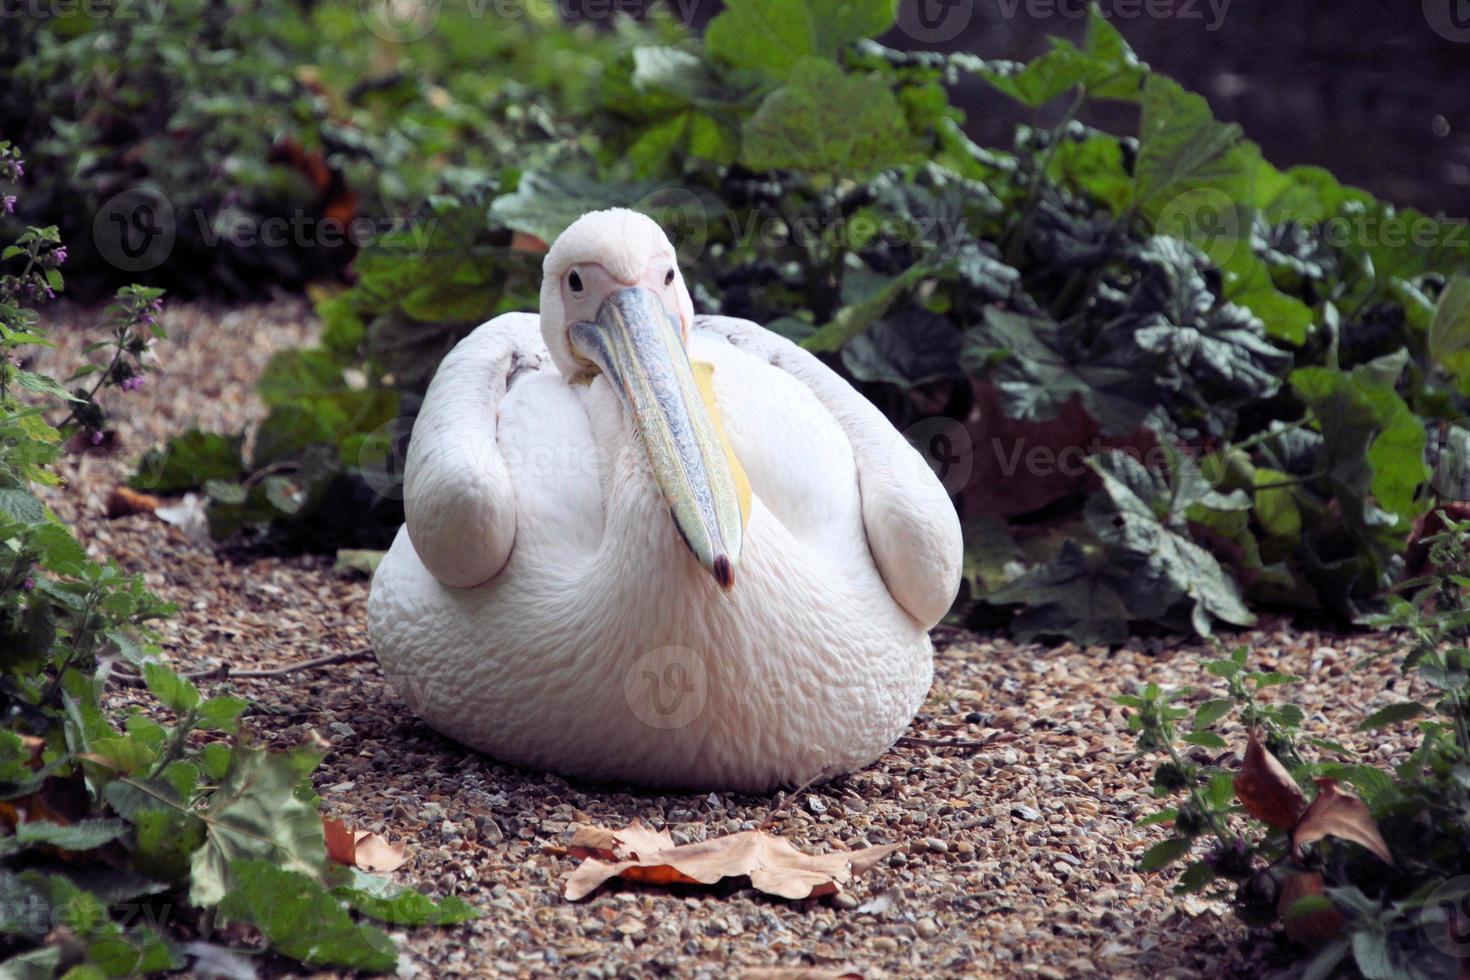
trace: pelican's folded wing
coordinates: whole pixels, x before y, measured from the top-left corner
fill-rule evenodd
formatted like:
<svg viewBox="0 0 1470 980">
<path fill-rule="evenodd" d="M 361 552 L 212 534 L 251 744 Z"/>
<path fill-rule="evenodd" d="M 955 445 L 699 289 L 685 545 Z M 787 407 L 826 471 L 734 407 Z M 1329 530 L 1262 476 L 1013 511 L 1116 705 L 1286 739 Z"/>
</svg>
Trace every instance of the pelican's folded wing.
<svg viewBox="0 0 1470 980">
<path fill-rule="evenodd" d="M 962 568 L 962 541 L 958 518 L 948 494 L 921 457 L 873 404 L 811 353 L 750 321 L 720 316 L 703 316 L 695 318 L 695 330 L 719 336 L 735 347 L 772 364 L 802 382 L 835 418 L 851 444 L 857 468 L 864 526 L 871 553 L 888 590 L 910 615 L 929 628 L 949 610 L 958 589 Z"/>
<path fill-rule="evenodd" d="M 421 561 L 434 577 L 449 586 L 472 587 L 493 578 L 510 556 L 516 529 L 516 503 L 511 477 L 496 441 L 499 405 L 514 370 L 539 363 L 547 357 L 535 314 L 504 314 L 480 326 L 444 357 L 431 383 L 415 423 L 407 457 L 404 488 L 405 519 L 409 537 Z"/>
</svg>

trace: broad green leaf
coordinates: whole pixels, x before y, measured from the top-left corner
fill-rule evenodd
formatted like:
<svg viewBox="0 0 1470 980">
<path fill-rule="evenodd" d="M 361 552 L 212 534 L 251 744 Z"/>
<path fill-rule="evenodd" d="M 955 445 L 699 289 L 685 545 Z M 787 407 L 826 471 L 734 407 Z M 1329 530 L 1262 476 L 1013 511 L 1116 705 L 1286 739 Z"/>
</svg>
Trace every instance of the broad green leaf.
<svg viewBox="0 0 1470 980">
<path fill-rule="evenodd" d="M 941 379 L 964 376 L 958 365 L 962 336 L 948 318 L 914 307 L 905 307 L 884 317 L 866 331 L 853 338 L 842 350 L 842 360 L 849 373 L 858 380 L 887 382 L 906 389 Z"/>
<path fill-rule="evenodd" d="M 868 291 L 862 298 L 843 307 L 830 322 L 802 340 L 802 346 L 816 352 L 836 351 L 866 330 L 885 314 L 898 297 L 933 271 L 922 263 L 917 263 L 897 275 L 881 281 L 881 285 Z M 844 279 L 844 283 L 852 276 L 850 272 Z"/>
<path fill-rule="evenodd" d="M 914 158 L 917 153 L 908 135 L 906 118 L 889 85 L 879 76 L 847 74 L 836 63 L 807 57 L 796 64 L 786 85 L 771 92 L 743 125 L 741 163 L 754 170 L 789 169 L 826 177 L 860 178 Z"/>
<path fill-rule="evenodd" d="M 327 891 L 312 876 L 279 867 L 267 859 L 233 859 L 225 870 L 233 886 L 218 904 L 218 913 L 222 920 L 244 923 L 258 928 L 273 950 L 307 965 L 379 972 L 393 971 L 397 963 L 397 950 L 389 936 L 375 926 L 355 921 L 343 907 L 340 899 Z"/>
<path fill-rule="evenodd" d="M 1003 62 L 982 63 L 979 72 L 993 87 L 1029 107 L 1036 108 L 1079 86 L 1083 86 L 1091 97 L 1137 101 L 1148 68 L 1141 63 L 1118 31 L 1094 9 L 1090 12 L 1085 39 L 1081 49 L 1064 38 L 1050 37 L 1051 50 L 1025 65 Z"/>
<path fill-rule="evenodd" d="M 1368 731 L 1387 727 L 1433 713 L 1431 708 L 1412 700 L 1389 705 L 1375 711 L 1359 724 L 1358 731 Z"/>
<path fill-rule="evenodd" d="M 711 55 L 737 67 L 755 70 L 775 79 L 786 79 L 804 58 L 812 56 L 833 60 L 847 45 L 860 38 L 878 36 L 892 24 L 894 5 L 891 0 L 728 0 L 724 11 L 712 20 L 705 31 L 705 46 Z"/>
<path fill-rule="evenodd" d="M 1158 871 L 1188 854 L 1191 849 L 1192 841 L 1188 838 L 1169 838 L 1154 845 L 1148 849 L 1140 860 L 1139 867 L 1142 871 Z"/>
<path fill-rule="evenodd" d="M 179 675 L 159 662 L 148 662 L 143 665 L 144 679 L 150 691 L 166 706 L 177 715 L 182 716 L 192 711 L 200 704 L 201 696 L 197 687 L 189 680 Z"/>
<path fill-rule="evenodd" d="M 243 436 L 230 436 L 192 430 L 173 438 L 162 447 L 149 450 L 142 458 L 138 470 L 129 480 L 129 487 L 160 493 L 173 493 L 198 488 L 210 479 L 233 479 L 241 476 L 244 466 L 241 456 Z"/>
<path fill-rule="evenodd" d="M 1079 398 L 1087 413 L 1100 424 L 1104 435 L 1123 435 L 1139 425 L 1154 407 L 1156 396 L 1147 380 L 1141 377 L 1133 351 L 1096 348 L 1076 351 L 1054 321 L 987 307 L 982 324 L 968 331 L 962 361 L 972 373 L 979 373 L 1003 354 L 991 373 L 1007 416 L 1018 420 L 1045 421 L 1058 417 L 1073 398 Z"/>
<path fill-rule="evenodd" d="M 194 853 L 191 866 L 191 901 L 207 909 L 219 903 L 230 888 L 230 863 L 256 858 L 274 863 L 278 868 L 318 876 L 327 862 L 320 814 L 295 796 L 295 786 L 309 769 L 303 756 L 274 753 L 241 745 L 235 748 L 230 769 L 199 815 L 208 827 L 207 843 Z"/>
<path fill-rule="evenodd" d="M 66 825 L 40 820 L 28 820 L 18 825 L 15 830 L 14 841 L 21 846 L 44 844 L 68 851 L 85 851 L 99 847 L 123 835 L 127 829 L 125 821 L 114 819 L 92 819 Z"/>
<path fill-rule="evenodd" d="M 1463 392 L 1470 393 L 1470 276 L 1460 275 L 1452 278 L 1440 294 L 1429 331 L 1428 344 L 1430 355 L 1455 377 Z"/>
<path fill-rule="evenodd" d="M 27 490 L 8 487 L 0 487 L 0 513 L 22 523 L 35 524 L 45 520 L 45 509 L 39 500 Z"/>
</svg>

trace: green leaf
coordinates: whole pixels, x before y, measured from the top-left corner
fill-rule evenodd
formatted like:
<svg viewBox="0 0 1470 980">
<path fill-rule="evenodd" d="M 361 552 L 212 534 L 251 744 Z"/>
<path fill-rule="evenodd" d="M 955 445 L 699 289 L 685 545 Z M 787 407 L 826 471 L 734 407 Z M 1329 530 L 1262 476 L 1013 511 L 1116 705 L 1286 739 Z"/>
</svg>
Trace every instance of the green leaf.
<svg viewBox="0 0 1470 980">
<path fill-rule="evenodd" d="M 1123 435 L 1139 425 L 1154 407 L 1157 397 L 1147 379 L 1141 377 L 1134 351 L 1101 345 L 1079 352 L 1052 320 L 986 307 L 982 324 L 968 331 L 961 361 L 972 374 L 988 373 L 995 383 L 1005 415 L 1023 421 L 1047 421 L 1058 417 L 1073 398 L 1079 398 L 1090 416 L 1100 424 L 1104 435 Z M 986 370 L 998 355 L 1004 355 L 992 370 Z"/>
<path fill-rule="evenodd" d="M 869 328 L 883 316 L 898 297 L 933 271 L 924 263 L 916 263 L 896 276 L 876 279 L 873 288 L 865 290 L 861 296 L 847 303 L 830 322 L 805 338 L 801 343 L 805 348 L 817 352 L 839 351 L 844 345 Z M 844 279 L 844 286 L 853 274 L 849 273 Z"/>
<path fill-rule="evenodd" d="M 327 862 L 320 814 L 295 796 L 295 786 L 315 762 L 299 753 L 286 754 L 239 746 L 234 750 L 231 765 L 222 782 L 199 815 L 209 827 L 206 844 L 194 853 L 191 866 L 191 901 L 208 909 L 219 903 L 230 887 L 229 871 L 231 863 L 256 858 L 269 861 L 286 870 L 318 876 Z"/>
<path fill-rule="evenodd" d="M 177 715 L 182 717 L 192 711 L 200 704 L 201 696 L 197 687 L 189 680 L 181 676 L 162 664 L 151 660 L 143 665 L 143 675 L 148 688 L 161 702 Z"/>
<path fill-rule="evenodd" d="M 206 700 L 199 705 L 198 722 L 199 727 L 208 730 L 218 730 L 232 733 L 236 730 L 238 717 L 249 707 L 249 702 L 232 696 L 218 696 Z"/>
<path fill-rule="evenodd" d="M 11 376 L 19 387 L 36 393 L 50 395 L 69 403 L 79 403 L 83 400 L 78 398 L 50 377 L 26 370 L 14 370 Z"/>
<path fill-rule="evenodd" d="M 162 447 L 148 450 L 140 462 L 138 470 L 129 481 L 131 488 L 161 493 L 173 493 L 198 488 L 211 479 L 234 479 L 241 476 L 244 466 L 241 456 L 242 436 L 229 436 L 191 430 L 170 440 Z"/>
<path fill-rule="evenodd" d="M 412 889 L 399 889 L 384 878 L 369 882 L 364 879 L 378 878 L 350 868 L 354 884 L 334 887 L 331 892 L 358 912 L 384 922 L 403 926 L 451 925 L 470 921 L 480 916 L 480 912 L 456 896 L 448 896 L 437 902 Z"/>
<path fill-rule="evenodd" d="M 1189 853 L 1192 843 L 1191 838 L 1169 838 L 1154 845 L 1146 851 L 1139 863 L 1139 870 L 1147 872 L 1161 870 Z"/>
<path fill-rule="evenodd" d="M 1440 294 L 1429 331 L 1428 344 L 1430 356 L 1456 378 L 1462 392 L 1470 393 L 1470 276 L 1459 275 L 1450 279 Z"/>
<path fill-rule="evenodd" d="M 324 889 L 312 876 L 274 866 L 269 860 L 231 860 L 226 871 L 234 885 L 219 903 L 218 913 L 222 920 L 240 922 L 257 927 L 273 950 L 307 965 L 381 972 L 393 971 L 397 964 L 397 950 L 387 933 L 371 925 L 354 921 L 343 908 L 340 899 Z"/>
<path fill-rule="evenodd" d="M 885 317 L 865 332 L 853 338 L 842 350 L 842 360 L 849 373 L 858 380 L 886 382 L 906 389 L 930 382 L 964 375 L 958 365 L 962 336 L 948 318 L 914 307 L 906 307 Z"/>
<path fill-rule="evenodd" d="M 0 513 L 22 523 L 31 524 L 42 523 L 45 519 L 45 509 L 39 500 L 27 490 L 8 487 L 0 487 Z"/>
<path fill-rule="evenodd" d="M 1370 731 L 1394 725 L 1433 713 L 1429 707 L 1414 701 L 1408 701 L 1388 705 L 1373 712 L 1357 726 L 1357 731 Z"/>
<path fill-rule="evenodd" d="M 65 825 L 39 820 L 25 821 L 16 827 L 14 839 L 21 846 L 40 844 L 50 845 L 66 851 L 87 851 L 101 846 L 123 835 L 127 830 L 126 821 L 116 819 L 93 819 Z"/>
<path fill-rule="evenodd" d="M 797 63 L 787 84 L 770 93 L 743 125 L 741 163 L 754 170 L 789 169 L 823 176 L 860 178 L 916 157 L 903 111 L 887 82 L 877 75 L 849 75 L 833 62 L 808 57 Z"/>
<path fill-rule="evenodd" d="M 1126 640 L 1131 613 L 1121 594 L 1127 586 L 1125 577 L 1102 556 L 1088 553 L 1074 540 L 1067 540 L 1055 560 L 1027 572 L 983 597 L 985 602 L 998 605 L 1014 603 L 1025 604 L 1026 608 L 1012 621 L 1012 631 L 1022 642 L 1038 636 L 1066 636 L 1081 644 L 1111 645 Z"/>
<path fill-rule="evenodd" d="M 808 55 L 832 60 L 850 43 L 860 38 L 879 36 L 893 21 L 893 0 L 728 0 L 724 11 L 712 20 L 705 31 L 705 46 L 711 55 L 737 67 L 755 70 L 775 79 L 785 80 Z"/>
<path fill-rule="evenodd" d="M 1032 108 L 1039 107 L 1077 86 L 1084 86 L 1091 97 L 1138 101 L 1141 84 L 1148 70 L 1139 60 L 1118 31 L 1094 7 L 1090 12 L 1084 43 L 1081 50 L 1065 38 L 1050 37 L 1051 50 L 1023 66 L 1004 62 L 984 63 L 978 72 L 996 89 Z"/>
<path fill-rule="evenodd" d="M 1224 749 L 1228 747 L 1226 741 L 1216 733 L 1209 731 L 1193 731 L 1183 735 L 1183 740 L 1189 744 L 1216 749 Z"/>
<path fill-rule="evenodd" d="M 1233 701 L 1226 699 L 1212 699 L 1202 704 L 1197 710 L 1195 715 L 1194 724 L 1197 729 L 1206 729 L 1211 727 L 1230 712 L 1235 706 Z"/>
</svg>

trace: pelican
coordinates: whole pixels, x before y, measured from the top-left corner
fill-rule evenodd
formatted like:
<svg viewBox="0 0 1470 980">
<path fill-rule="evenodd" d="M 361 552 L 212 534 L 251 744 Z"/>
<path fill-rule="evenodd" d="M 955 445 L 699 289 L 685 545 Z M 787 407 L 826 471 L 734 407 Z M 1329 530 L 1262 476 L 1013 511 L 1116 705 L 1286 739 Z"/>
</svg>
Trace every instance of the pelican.
<svg viewBox="0 0 1470 980">
<path fill-rule="evenodd" d="M 558 236 L 544 258 L 539 314 L 506 313 L 475 329 L 440 364 L 417 417 L 406 459 L 403 525 L 375 573 L 368 606 L 369 632 L 379 661 L 411 709 L 437 731 L 510 764 L 598 782 L 758 792 L 860 769 L 894 744 L 926 697 L 933 674 L 929 629 L 947 612 L 957 592 L 962 556 L 959 522 L 946 492 L 920 456 L 869 401 L 807 351 L 749 321 L 695 314 L 673 247 L 656 221 L 635 211 L 615 209 L 585 214 Z"/>
</svg>

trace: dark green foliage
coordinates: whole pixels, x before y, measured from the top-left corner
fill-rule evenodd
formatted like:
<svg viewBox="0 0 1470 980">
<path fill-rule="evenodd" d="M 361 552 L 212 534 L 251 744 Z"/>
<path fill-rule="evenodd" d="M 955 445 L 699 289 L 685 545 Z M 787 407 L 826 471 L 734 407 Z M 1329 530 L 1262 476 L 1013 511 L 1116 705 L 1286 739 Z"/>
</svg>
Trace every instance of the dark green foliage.
<svg viewBox="0 0 1470 980">
<path fill-rule="evenodd" d="M 93 562 L 66 527 L 31 492 L 36 484 L 60 484 L 52 465 L 67 437 L 79 451 L 104 438 L 103 388 L 120 397 L 143 381 L 158 328 L 159 290 L 124 286 L 98 326 L 105 339 L 87 348 L 92 358 L 71 380 L 91 379 L 73 390 L 18 365 L 45 340 L 33 305 L 61 287 L 56 229 L 30 229 L 0 259 L 0 591 L 0 972 L 6 976 L 124 977 L 180 970 L 188 965 L 180 942 L 209 935 L 216 922 L 239 921 L 258 929 L 271 949 L 307 964 L 391 972 L 397 952 L 380 929 L 357 923 L 349 909 L 404 925 L 448 925 L 474 918 L 475 911 L 454 898 L 439 903 L 370 875 L 328 867 L 322 820 L 308 777 L 321 760 L 314 752 L 273 753 L 250 746 L 237 732 L 248 702 L 228 694 L 206 697 L 192 681 L 167 667 L 149 624 L 173 611 L 115 565 Z M 360 425 L 377 401 L 330 385 L 314 360 L 306 358 L 275 364 L 266 401 L 306 388 L 333 422 Z M 220 475 L 238 472 L 239 441 L 194 435 L 155 471 L 159 483 L 174 487 L 180 470 L 232 462 Z M 117 719 L 103 709 L 103 688 L 119 678 L 146 686 L 156 703 Z M 0 167 L 19 159 L 8 144 L 0 143 Z"/>
<path fill-rule="evenodd" d="M 1146 823 L 1172 823 L 1173 835 L 1153 846 L 1142 858 L 1142 870 L 1163 870 L 1190 856 L 1196 842 L 1209 842 L 1208 854 L 1180 871 L 1176 891 L 1206 891 L 1232 900 L 1243 919 L 1256 925 L 1280 921 L 1313 960 L 1307 970 L 1322 977 L 1348 961 L 1366 978 L 1449 976 L 1464 953 L 1466 876 L 1470 874 L 1470 661 L 1465 654 L 1470 632 L 1470 523 L 1440 512 L 1432 516 L 1440 529 L 1424 539 L 1429 574 L 1401 585 L 1416 598 L 1391 597 L 1388 612 L 1369 618 L 1368 625 L 1398 628 L 1405 642 L 1400 667 L 1417 696 L 1390 704 L 1360 719 L 1333 719 L 1363 732 L 1413 723 L 1419 742 L 1386 769 L 1354 760 L 1351 752 L 1335 742 L 1301 735 L 1302 710 L 1278 696 L 1268 703 L 1256 698 L 1263 688 L 1297 683 L 1298 677 L 1250 670 L 1245 648 L 1205 664 L 1206 671 L 1224 683 L 1225 691 L 1164 691 L 1155 685 L 1115 700 L 1135 711 L 1129 718 L 1141 752 L 1167 755 L 1154 771 L 1155 794 L 1184 801 L 1145 819 Z M 1341 833 L 1293 847 L 1288 829 L 1248 819 L 1252 804 L 1232 772 L 1206 762 L 1239 738 L 1218 733 L 1233 720 L 1254 731 L 1304 791 L 1329 779 L 1350 786 L 1391 851 L 1392 866 Z M 1315 880 L 1312 896 L 1286 890 Z M 1190 746 L 1204 747 L 1209 756 L 1189 752 Z"/>
</svg>

